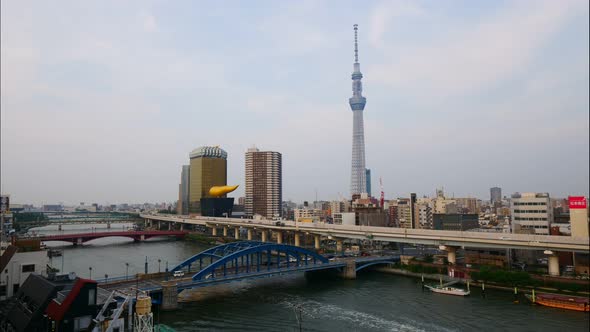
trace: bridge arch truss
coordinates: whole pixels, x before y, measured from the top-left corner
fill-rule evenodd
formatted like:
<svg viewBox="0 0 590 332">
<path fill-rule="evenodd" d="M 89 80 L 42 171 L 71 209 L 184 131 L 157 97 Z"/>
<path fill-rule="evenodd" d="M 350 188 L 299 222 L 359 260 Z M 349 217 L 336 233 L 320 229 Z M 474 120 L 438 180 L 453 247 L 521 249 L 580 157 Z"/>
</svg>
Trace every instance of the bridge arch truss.
<svg viewBox="0 0 590 332">
<path fill-rule="evenodd" d="M 171 271 L 186 270 L 190 273 L 196 272 L 192 275 L 192 281 L 197 281 L 221 277 L 236 276 L 253 273 L 261 273 L 275 270 L 312 266 L 329 263 L 329 260 L 313 251 L 304 248 L 283 244 L 252 241 L 242 241 L 222 245 L 211 248 L 191 257 L 174 267 Z M 193 263 L 197 268 L 191 272 Z"/>
</svg>

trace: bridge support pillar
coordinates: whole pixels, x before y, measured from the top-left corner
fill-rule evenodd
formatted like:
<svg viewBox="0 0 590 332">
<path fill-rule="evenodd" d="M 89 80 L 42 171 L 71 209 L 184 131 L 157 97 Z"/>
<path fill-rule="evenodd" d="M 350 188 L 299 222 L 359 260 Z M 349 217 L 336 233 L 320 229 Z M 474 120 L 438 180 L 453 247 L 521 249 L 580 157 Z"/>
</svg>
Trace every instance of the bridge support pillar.
<svg viewBox="0 0 590 332">
<path fill-rule="evenodd" d="M 266 242 L 268 241 L 267 236 L 267 232 L 266 230 L 262 230 L 261 233 L 261 238 L 262 242 Z"/>
<path fill-rule="evenodd" d="M 343 269 L 341 273 L 341 277 L 345 279 L 356 279 L 356 263 L 354 260 L 350 260 L 346 262 L 346 266 Z"/>
<path fill-rule="evenodd" d="M 223 236 L 226 237 L 228 236 L 228 228 L 229 227 L 225 226 L 223 228 Z"/>
<path fill-rule="evenodd" d="M 295 244 L 294 245 L 298 247 L 302 246 L 301 245 L 301 239 L 300 241 L 301 234 L 299 232 L 295 232 L 294 235 L 294 240 Z"/>
<path fill-rule="evenodd" d="M 212 236 L 217 236 L 217 229 L 218 228 L 214 227 L 212 229 Z"/>
<path fill-rule="evenodd" d="M 169 231 L 172 230 L 172 222 L 169 222 L 168 225 L 168 229 Z"/>
<path fill-rule="evenodd" d="M 158 221 L 158 224 L 157 229 L 160 230 L 161 228 L 161 221 Z"/>
<path fill-rule="evenodd" d="M 176 310 L 178 307 L 178 297 L 177 286 L 175 281 L 168 282 L 162 282 L 162 302 L 161 309 L 167 311 L 172 310 Z"/>
<path fill-rule="evenodd" d="M 314 235 L 314 248 L 317 250 L 321 249 L 320 248 L 320 235 Z"/>
<path fill-rule="evenodd" d="M 283 233 L 281 231 L 277 231 L 276 233 L 277 237 L 277 244 L 282 244 L 283 242 Z"/>
<path fill-rule="evenodd" d="M 343 240 L 339 239 L 337 239 L 336 242 L 336 249 L 337 253 L 342 253 L 343 251 Z"/>
<path fill-rule="evenodd" d="M 247 229 L 247 240 L 251 241 L 253 238 L 253 230 L 251 229 Z"/>
<path fill-rule="evenodd" d="M 184 231 L 184 225 L 182 222 L 180 225 L 180 230 L 183 231 Z"/>
<path fill-rule="evenodd" d="M 240 227 L 235 227 L 234 230 L 234 236 L 236 240 L 239 240 L 240 239 L 239 228 Z"/>
<path fill-rule="evenodd" d="M 443 246 L 439 246 L 439 249 L 447 251 L 447 260 L 449 264 L 454 265 L 456 264 L 456 253 L 457 247 L 449 246 L 441 245 Z"/>
<path fill-rule="evenodd" d="M 554 276 L 558 276 L 560 275 L 559 270 L 559 260 L 557 255 L 555 252 L 548 250 L 547 249 L 544 253 L 548 255 L 549 255 L 548 260 L 548 274 Z"/>
</svg>

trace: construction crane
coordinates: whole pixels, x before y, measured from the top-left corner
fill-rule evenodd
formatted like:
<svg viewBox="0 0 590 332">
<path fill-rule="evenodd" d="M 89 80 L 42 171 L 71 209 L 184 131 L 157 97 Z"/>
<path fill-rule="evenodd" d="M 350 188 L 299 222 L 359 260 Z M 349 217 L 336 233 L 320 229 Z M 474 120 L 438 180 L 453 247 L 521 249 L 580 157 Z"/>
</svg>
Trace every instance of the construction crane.
<svg viewBox="0 0 590 332">
<path fill-rule="evenodd" d="M 381 195 L 380 198 L 380 204 L 383 209 L 384 205 L 384 193 L 382 181 L 381 176 L 379 180 L 380 184 L 380 192 L 381 190 L 380 195 Z"/>
</svg>

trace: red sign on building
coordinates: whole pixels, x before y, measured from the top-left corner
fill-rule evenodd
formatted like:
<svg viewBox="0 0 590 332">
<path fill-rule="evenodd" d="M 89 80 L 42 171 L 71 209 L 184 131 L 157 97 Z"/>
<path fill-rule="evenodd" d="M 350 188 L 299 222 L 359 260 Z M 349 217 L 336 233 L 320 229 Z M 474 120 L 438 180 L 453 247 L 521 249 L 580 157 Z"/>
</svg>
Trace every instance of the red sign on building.
<svg viewBox="0 0 590 332">
<path fill-rule="evenodd" d="M 569 208 L 572 209 L 586 209 L 587 207 L 587 202 L 585 197 L 583 196 L 569 196 Z"/>
</svg>

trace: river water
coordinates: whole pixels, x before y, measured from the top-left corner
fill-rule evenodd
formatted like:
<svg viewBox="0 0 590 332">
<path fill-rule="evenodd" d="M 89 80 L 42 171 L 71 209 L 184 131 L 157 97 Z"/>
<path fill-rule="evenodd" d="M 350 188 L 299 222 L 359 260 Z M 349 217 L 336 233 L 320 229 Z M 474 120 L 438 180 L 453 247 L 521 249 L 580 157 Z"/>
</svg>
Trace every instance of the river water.
<svg viewBox="0 0 590 332">
<path fill-rule="evenodd" d="M 590 314 L 530 305 L 523 297 L 518 305 L 513 303 L 513 295 L 508 292 L 487 289 L 485 299 L 479 290 L 472 288 L 472 295 L 464 298 L 434 294 L 422 290 L 419 281 L 411 278 L 368 271 L 359 273 L 357 280 L 324 279 L 320 278 L 308 279 L 302 274 L 233 283 L 212 289 L 199 289 L 190 294 L 199 301 L 180 304 L 182 309 L 172 312 L 155 311 L 155 321 L 168 325 L 179 331 L 205 331 L 209 330 L 240 331 L 300 331 L 352 331 L 589 331 Z M 131 274 L 144 271 L 147 256 L 148 272 L 164 271 L 167 261 L 170 268 L 184 259 L 205 249 L 203 245 L 186 241 L 154 240 L 139 243 L 123 238 L 104 238 L 76 247 L 62 243 L 52 243 L 47 245 L 64 248 L 64 256 L 52 259 L 53 266 L 66 272 L 73 271 L 82 277 L 89 277 L 91 272 L 93 279 Z M 42 233 L 55 233 L 51 225 L 37 230 Z M 86 232 L 83 226 L 71 226 L 67 231 Z M 117 224 L 113 230 L 120 230 L 128 225 Z M 97 231 L 104 231 L 105 225 L 95 225 Z M 182 299 L 188 294 L 181 294 Z"/>
</svg>

